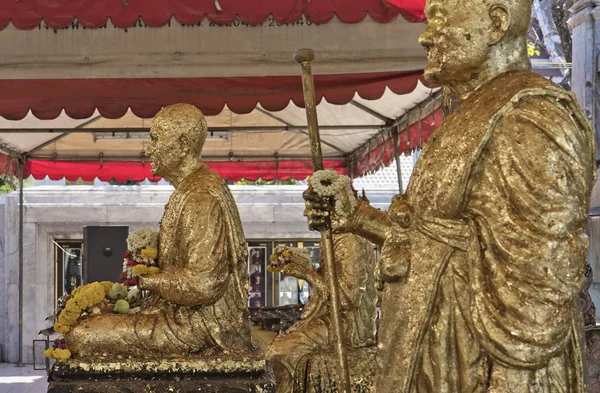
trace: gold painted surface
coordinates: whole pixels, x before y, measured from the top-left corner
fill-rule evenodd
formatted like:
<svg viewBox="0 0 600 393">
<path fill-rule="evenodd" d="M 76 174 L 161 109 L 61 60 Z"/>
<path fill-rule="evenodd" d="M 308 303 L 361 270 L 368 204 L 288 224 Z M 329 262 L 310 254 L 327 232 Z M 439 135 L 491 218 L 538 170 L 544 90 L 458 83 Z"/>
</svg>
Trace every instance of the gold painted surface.
<svg viewBox="0 0 600 393">
<path fill-rule="evenodd" d="M 381 212 L 362 200 L 351 218 L 343 221 L 309 190 L 305 194 L 310 228 L 319 229 L 330 217 L 335 231 L 357 233 L 381 246 L 380 277 L 385 281 L 377 359 L 378 367 L 377 392 L 427 393 L 586 392 L 582 351 L 582 321 L 577 299 L 583 286 L 588 240 L 585 232 L 591 191 L 595 178 L 593 129 L 578 106 L 574 96 L 530 71 L 525 39 L 531 11 L 530 1 L 500 0 L 485 2 L 466 0 L 428 0 L 426 8 L 429 24 L 419 40 L 429 52 L 426 78 L 450 88 L 459 99 L 457 107 L 425 144 L 405 194 L 394 198 L 388 212 Z"/>
<path fill-rule="evenodd" d="M 346 350 L 347 343 L 344 336 L 341 316 L 340 291 L 337 279 L 336 267 L 334 257 L 332 230 L 329 225 L 321 229 L 321 246 L 323 254 L 323 261 L 327 286 L 329 294 L 329 308 L 331 320 L 331 328 L 332 342 L 335 349 L 341 393 L 351 393 L 350 375 Z M 309 138 L 311 146 L 311 152 L 313 171 L 324 170 L 316 105 L 314 84 L 311 63 L 315 57 L 314 51 L 310 49 L 301 49 L 293 54 L 294 60 L 301 65 L 301 74 Z"/>
<path fill-rule="evenodd" d="M 191 105 L 178 104 L 163 109 L 153 120 L 150 133 L 152 141 L 146 153 L 152 158 L 152 171 L 170 181 L 176 188 L 166 206 L 160 227 L 159 244 L 159 274 L 140 278 L 140 286 L 150 292 L 139 313 L 126 315 L 104 314 L 85 317 L 64 337 L 75 358 L 80 360 L 103 354 L 111 356 L 130 356 L 136 358 L 167 358 L 189 354 L 200 354 L 208 356 L 212 354 L 247 353 L 254 351 L 249 327 L 247 305 L 247 247 L 237 208 L 228 187 L 220 177 L 202 162 L 200 155 L 206 136 L 206 123 L 201 112 Z"/>
<path fill-rule="evenodd" d="M 310 367 L 318 358 L 321 362 L 327 361 L 332 365 L 336 365 L 336 356 L 331 329 L 328 289 L 324 269 L 314 270 L 309 257 L 302 249 L 292 249 L 292 263 L 286 267 L 286 274 L 305 280 L 311 285 L 311 295 L 302 315 L 302 319 L 271 343 L 267 352 L 267 358 L 271 360 L 277 383 L 277 392 L 282 393 L 308 391 L 305 382 L 314 379 L 337 379 L 336 366 L 330 369 Z M 338 234 L 333 236 L 334 255 L 339 280 L 342 329 L 346 344 L 354 355 L 360 353 L 359 348 L 366 348 L 375 345 L 377 295 L 374 276 L 375 262 L 372 244 L 359 237 L 351 234 Z M 374 364 L 366 361 L 360 362 L 352 361 L 351 376 L 369 375 L 373 373 Z"/>
<path fill-rule="evenodd" d="M 61 369 L 66 373 L 79 371 L 91 374 L 130 373 L 150 372 L 155 373 L 179 373 L 183 374 L 194 373 L 208 374 L 213 373 L 257 373 L 264 372 L 266 368 L 266 362 L 263 356 L 246 357 L 238 356 L 230 356 L 223 359 L 217 356 L 207 357 L 200 357 L 192 356 L 175 358 L 159 359 L 146 358 L 142 361 L 127 359 L 120 360 L 110 356 L 98 356 L 89 362 L 72 359 L 61 362 Z"/>
</svg>

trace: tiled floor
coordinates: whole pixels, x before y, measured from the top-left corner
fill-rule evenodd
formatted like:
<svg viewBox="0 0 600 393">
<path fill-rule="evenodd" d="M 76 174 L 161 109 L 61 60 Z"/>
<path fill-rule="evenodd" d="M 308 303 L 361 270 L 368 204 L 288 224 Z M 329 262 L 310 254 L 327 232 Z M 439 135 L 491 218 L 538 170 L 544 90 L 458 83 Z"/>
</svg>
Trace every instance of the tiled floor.
<svg viewBox="0 0 600 393">
<path fill-rule="evenodd" d="M 45 370 L 33 370 L 33 365 L 27 365 L 24 367 L 16 367 L 15 364 L 5 363 L 0 363 L 0 393 L 46 393 L 47 389 L 47 376 Z"/>
</svg>

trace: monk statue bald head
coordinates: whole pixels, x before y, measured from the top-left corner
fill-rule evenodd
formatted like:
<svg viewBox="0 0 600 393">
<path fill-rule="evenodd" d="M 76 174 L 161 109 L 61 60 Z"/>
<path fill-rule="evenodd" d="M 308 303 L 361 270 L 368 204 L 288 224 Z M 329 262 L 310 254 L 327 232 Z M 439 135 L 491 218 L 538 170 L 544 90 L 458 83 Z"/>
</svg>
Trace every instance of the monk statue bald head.
<svg viewBox="0 0 600 393">
<path fill-rule="evenodd" d="M 530 24 L 531 0 L 428 0 L 425 10 L 428 20 L 428 26 L 418 39 L 428 52 L 428 65 L 425 70 L 425 77 L 428 81 L 444 85 L 451 89 L 461 97 L 502 73 L 513 70 L 525 70 L 531 68 L 527 52 L 526 36 Z"/>
<path fill-rule="evenodd" d="M 207 126 L 205 118 L 202 112 L 194 106 L 189 104 L 175 104 L 162 109 L 155 117 L 152 122 L 150 132 L 151 142 L 145 153 L 152 158 L 152 173 L 165 178 L 174 184 L 179 181 L 181 177 L 197 168 L 201 163 L 201 152 L 207 136 Z"/>
</svg>

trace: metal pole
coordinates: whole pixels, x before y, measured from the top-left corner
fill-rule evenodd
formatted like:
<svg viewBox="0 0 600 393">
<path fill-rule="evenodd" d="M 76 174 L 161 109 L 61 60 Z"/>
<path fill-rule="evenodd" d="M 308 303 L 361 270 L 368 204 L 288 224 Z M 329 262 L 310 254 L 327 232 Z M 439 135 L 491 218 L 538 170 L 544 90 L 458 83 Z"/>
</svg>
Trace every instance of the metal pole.
<svg viewBox="0 0 600 393">
<path fill-rule="evenodd" d="M 342 328 L 341 313 L 341 304 L 339 294 L 339 286 L 337 278 L 333 248 L 332 231 L 330 227 L 321 233 L 321 240 L 325 253 L 324 263 L 328 287 L 330 294 L 330 312 L 332 323 L 332 336 L 337 356 L 339 385 L 338 391 L 347 393 L 351 393 L 351 385 L 346 350 Z M 321 147 L 315 97 L 314 83 L 312 74 L 311 63 L 314 59 L 314 52 L 309 49 L 302 49 L 294 54 L 294 60 L 301 65 L 303 90 L 307 117 L 308 130 L 312 155 L 313 171 L 324 170 Z"/>
<path fill-rule="evenodd" d="M 24 251 L 23 246 L 24 240 L 23 231 L 24 211 L 23 180 L 25 162 L 23 157 L 19 157 L 18 173 L 19 181 L 19 240 L 18 238 L 19 246 L 19 251 L 18 255 L 19 259 L 19 294 L 18 298 L 19 306 L 19 320 L 18 341 L 19 355 L 16 367 L 24 367 L 23 358 L 23 289 L 23 255 Z"/>
<path fill-rule="evenodd" d="M 404 192 L 403 187 L 401 168 L 399 149 L 399 137 L 397 128 L 393 131 L 394 149 L 394 153 L 396 164 L 397 175 L 398 179 L 399 193 L 401 194 Z"/>
</svg>

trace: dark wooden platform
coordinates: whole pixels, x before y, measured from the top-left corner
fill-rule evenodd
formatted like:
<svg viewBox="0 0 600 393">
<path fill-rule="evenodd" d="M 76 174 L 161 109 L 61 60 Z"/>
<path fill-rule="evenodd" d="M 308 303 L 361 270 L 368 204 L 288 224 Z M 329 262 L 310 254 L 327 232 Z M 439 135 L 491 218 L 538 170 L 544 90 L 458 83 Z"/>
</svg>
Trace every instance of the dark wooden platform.
<svg viewBox="0 0 600 393">
<path fill-rule="evenodd" d="M 232 393 L 270 393 L 275 391 L 275 379 L 270 365 L 262 359 L 255 359 L 251 357 L 242 359 L 171 359 L 167 361 L 150 361 L 146 362 L 122 360 L 117 362 L 101 361 L 88 362 L 64 361 L 55 363 L 49 375 L 48 393 L 211 393 L 215 392 Z"/>
</svg>

